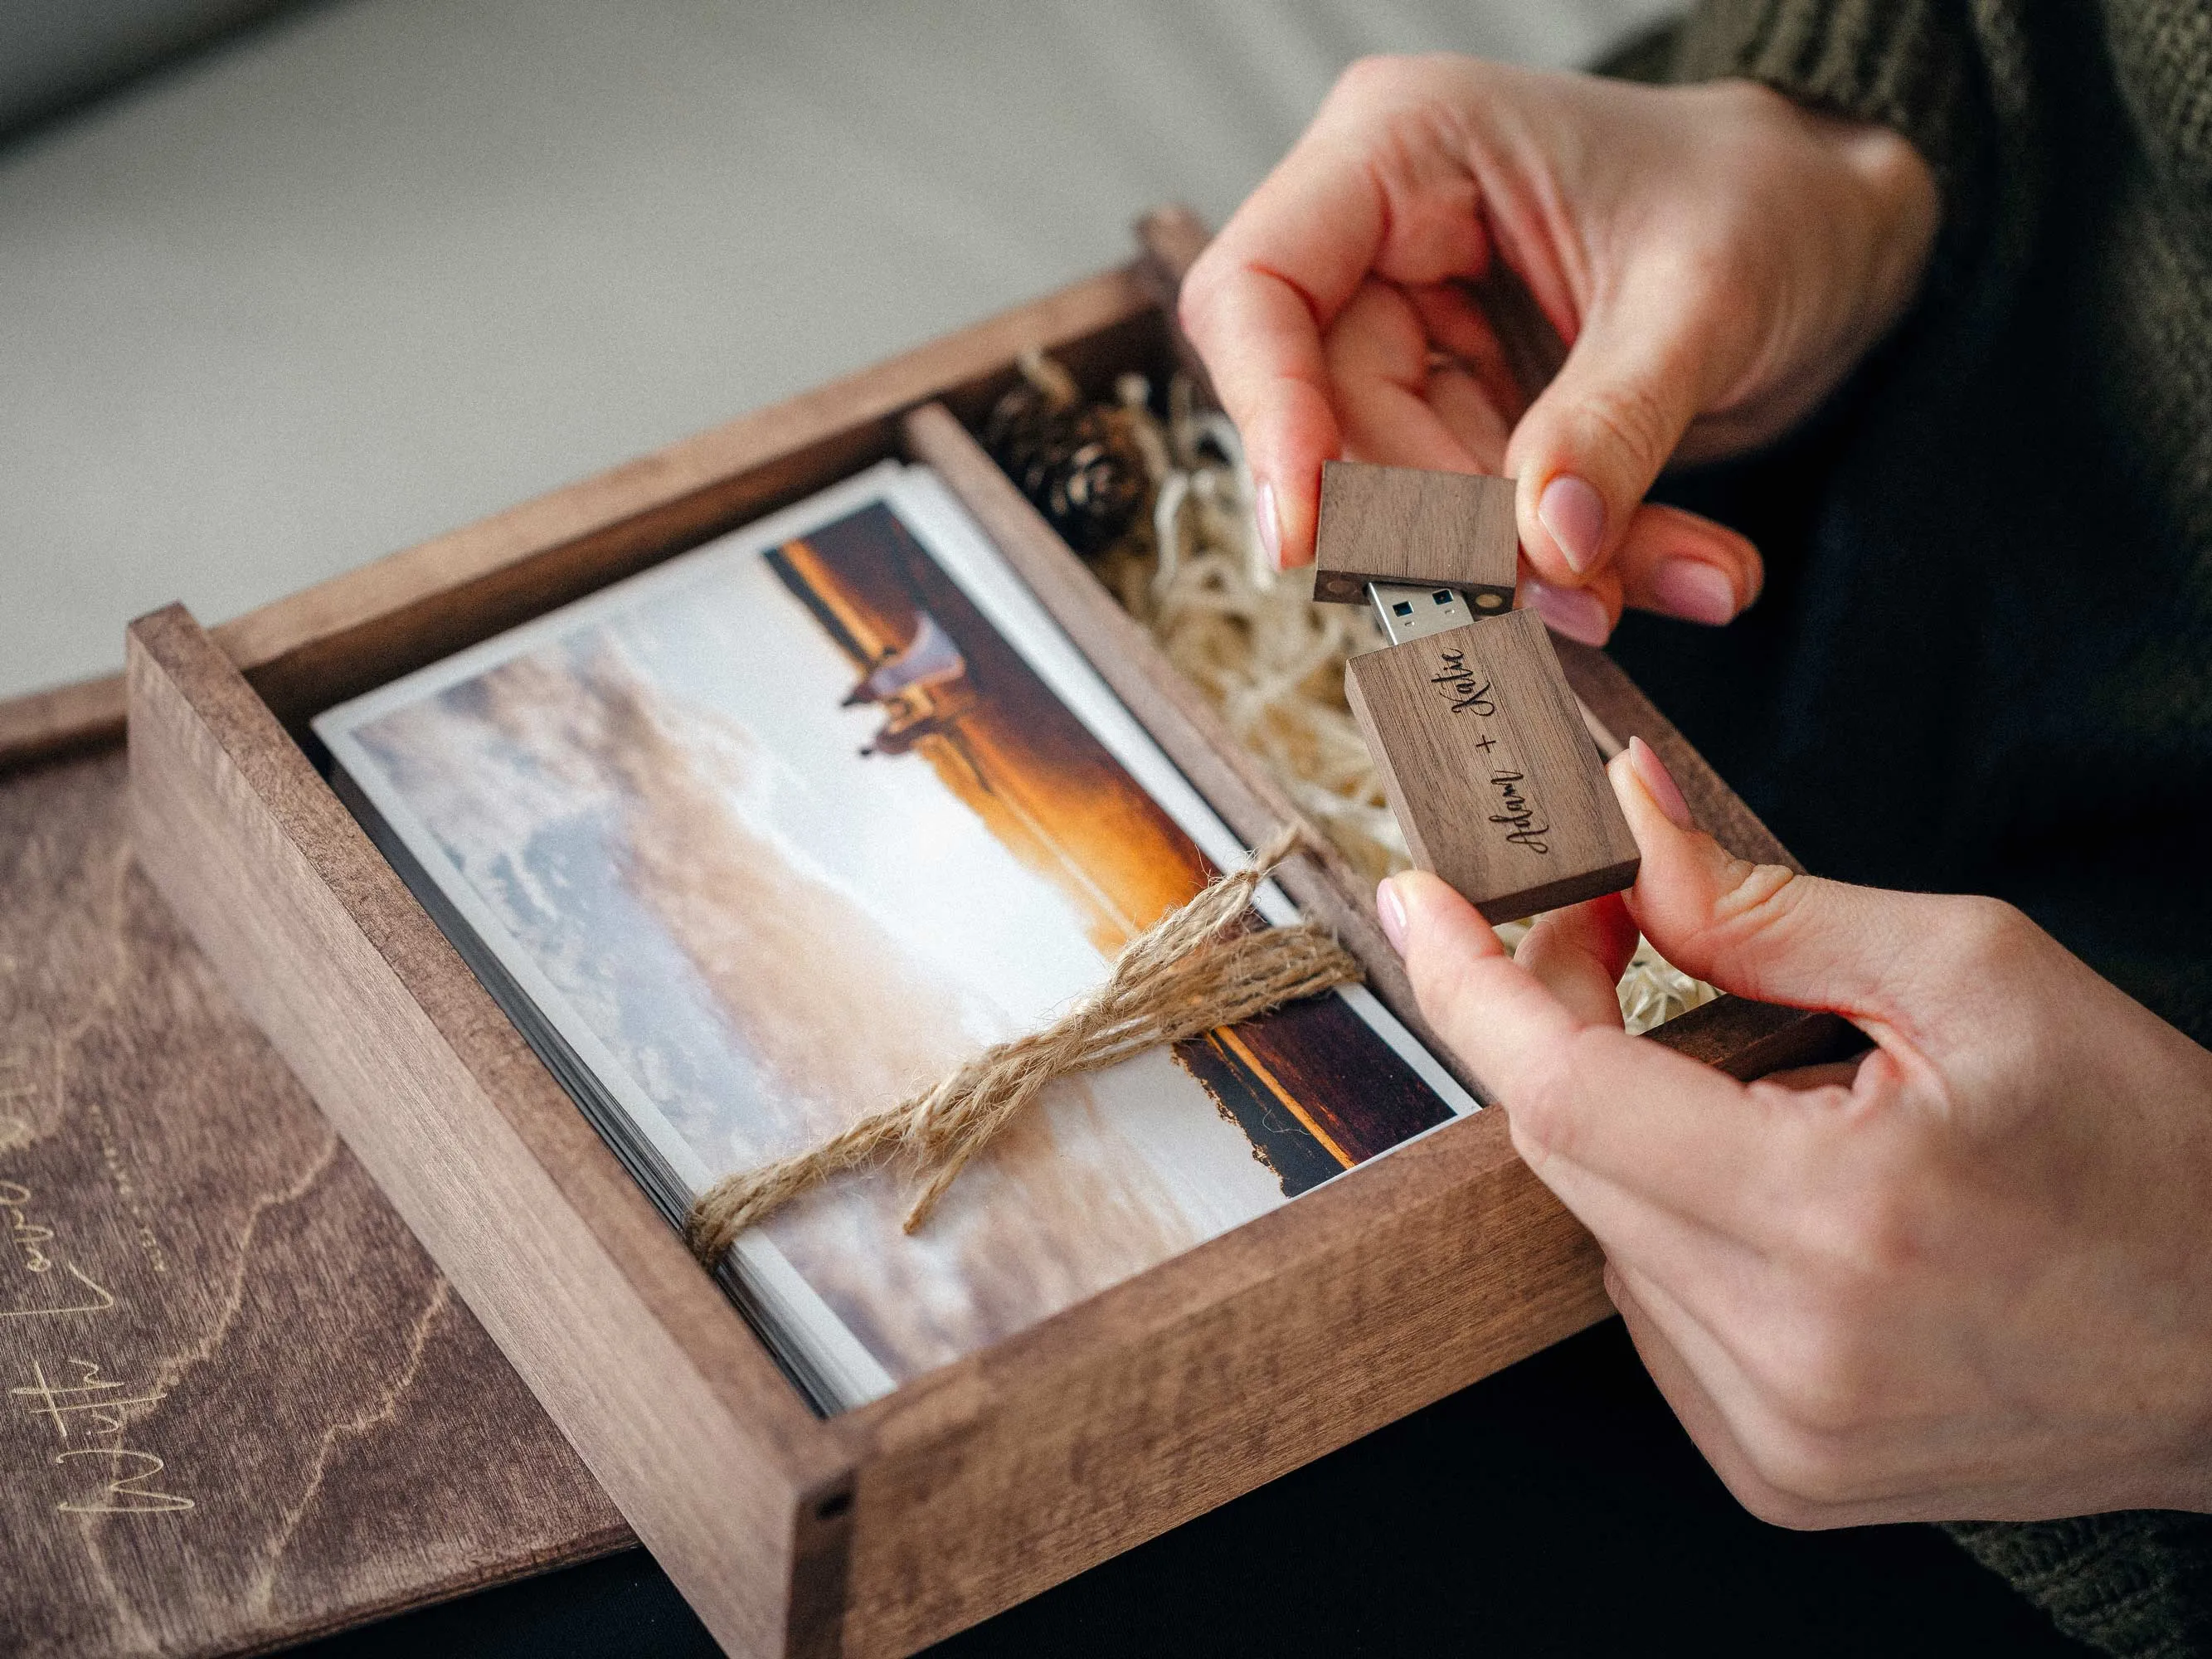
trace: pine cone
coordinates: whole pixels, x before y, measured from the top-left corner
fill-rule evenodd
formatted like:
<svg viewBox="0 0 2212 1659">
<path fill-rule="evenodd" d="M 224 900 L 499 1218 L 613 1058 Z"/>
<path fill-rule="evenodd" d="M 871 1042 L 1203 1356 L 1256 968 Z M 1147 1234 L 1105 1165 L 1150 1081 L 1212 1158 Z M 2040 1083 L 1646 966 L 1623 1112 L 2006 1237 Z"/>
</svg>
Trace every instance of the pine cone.
<svg viewBox="0 0 2212 1659">
<path fill-rule="evenodd" d="M 1145 504 L 1150 480 L 1130 415 L 1116 406 L 1059 404 L 1041 388 L 1024 380 L 1006 394 L 993 410 L 985 429 L 985 446 L 1064 540 L 1086 558 L 1102 553 L 1122 537 Z"/>
</svg>

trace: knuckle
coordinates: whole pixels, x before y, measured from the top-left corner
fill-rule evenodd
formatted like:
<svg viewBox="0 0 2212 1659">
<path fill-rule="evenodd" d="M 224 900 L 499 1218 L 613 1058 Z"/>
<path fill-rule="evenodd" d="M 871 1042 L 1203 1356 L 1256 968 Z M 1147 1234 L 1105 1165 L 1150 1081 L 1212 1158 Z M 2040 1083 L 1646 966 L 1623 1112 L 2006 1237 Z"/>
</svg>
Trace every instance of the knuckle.
<svg viewBox="0 0 2212 1659">
<path fill-rule="evenodd" d="M 1420 60 L 1395 54 L 1367 54 L 1353 60 L 1341 70 L 1329 94 L 1330 101 L 1363 101 L 1395 93 L 1402 88 Z"/>
<path fill-rule="evenodd" d="M 1927 1262 L 1934 1249 L 1926 1216 L 1902 1179 L 1902 1171 L 1892 1170 L 1896 1178 L 1855 1182 L 1804 1207 L 1798 1218 L 1794 1242 L 1796 1268 L 1834 1313 L 1847 1317 L 1859 1315 L 1864 1304 L 1893 1296 L 1899 1285 Z"/>
<path fill-rule="evenodd" d="M 1741 1504 L 1756 1518 L 1771 1526 L 1795 1531 L 1819 1530 L 1834 1524 L 1821 1505 L 1778 1489 L 1762 1480 L 1738 1476 L 1723 1481 Z"/>
<path fill-rule="evenodd" d="M 1182 279 L 1177 298 L 1176 316 L 1182 331 L 1202 350 L 1209 343 L 1215 309 L 1222 284 L 1229 274 L 1229 260 L 1218 239 L 1200 254 Z"/>
<path fill-rule="evenodd" d="M 1802 878 L 1784 866 L 1757 864 L 1732 857 L 1720 873 L 1710 908 L 1694 927 L 1696 946 L 1717 957 L 1729 957 L 1756 948 L 1788 927 L 1805 893 Z"/>
<path fill-rule="evenodd" d="M 1801 1530 L 1832 1523 L 1829 1516 L 1860 1495 L 1863 1461 L 1850 1437 L 1806 1427 L 1776 1417 L 1738 1437 L 1747 1460 L 1761 1488 L 1753 1511 L 1774 1524 Z"/>
<path fill-rule="evenodd" d="M 1939 898 L 1905 962 L 1922 1000 L 1961 1012 L 1969 1010 L 1980 1039 L 2014 1053 L 2023 1063 L 2043 1053 L 2051 1038 L 2047 1023 L 2036 1016 L 2037 998 L 2015 994 L 2017 987 L 2040 970 L 2051 945 L 2049 936 L 2017 908 L 2002 901 L 1976 895 Z"/>
<path fill-rule="evenodd" d="M 1791 1334 L 1786 1351 L 1765 1354 L 1753 1367 L 1753 1374 L 1771 1404 L 1778 1423 L 1796 1437 L 1846 1437 L 1863 1425 L 1869 1414 L 1869 1399 L 1858 1344 L 1829 1322 L 1817 1321 Z"/>
<path fill-rule="evenodd" d="M 1544 1115 L 1529 1106 L 1517 1104 L 1507 1109 L 1510 1139 L 1517 1155 L 1531 1171 L 1540 1173 L 1554 1152 Z"/>
<path fill-rule="evenodd" d="M 1446 112 L 1463 110 L 1487 82 L 1480 62 L 1449 54 L 1372 54 L 1355 59 L 1340 73 L 1314 122 L 1316 127 L 1328 124 L 1359 135 L 1368 143 L 1387 142 L 1395 125 L 1407 118 L 1437 117 L 1446 131 L 1455 130 L 1457 125 Z"/>
<path fill-rule="evenodd" d="M 1999 899 L 1968 895 L 1946 900 L 1948 915 L 1942 932 L 1963 967 L 1978 968 L 2010 964 L 2040 938 L 2040 931 L 2017 907 Z"/>
<path fill-rule="evenodd" d="M 1729 216 L 1689 228 L 1654 255 L 1648 278 L 1663 282 L 1676 298 L 1676 313 L 1689 320 L 1713 317 L 1723 300 L 1743 292 L 1745 260 L 1755 253 L 1763 238 L 1746 233 L 1756 228 L 1753 216 L 1747 212 L 1743 227 Z"/>
<path fill-rule="evenodd" d="M 1656 474 L 1675 447 L 1676 438 L 1669 410 L 1656 387 L 1638 381 L 1595 388 L 1577 412 L 1589 435 L 1627 456 L 1639 471 Z"/>
<path fill-rule="evenodd" d="M 1592 1034 L 1587 1033 L 1555 1048 L 1523 1074 L 1509 1104 L 1516 1142 L 1532 1167 L 1538 1167 L 1540 1159 L 1559 1157 L 1573 1159 L 1580 1150 L 1576 1127 L 1583 1121 L 1578 1080 L 1585 1043 Z"/>
<path fill-rule="evenodd" d="M 1467 975 L 1441 951 L 1419 947 L 1425 940 L 1425 935 L 1417 936 L 1416 948 L 1407 951 L 1403 963 L 1418 1005 L 1441 1030 L 1455 1035 L 1468 1029 L 1478 1010 L 1467 982 Z"/>
<path fill-rule="evenodd" d="M 1540 1170 L 1550 1159 L 1563 1158 L 1571 1161 L 1577 1152 L 1575 1066 L 1571 1054 L 1564 1054 L 1538 1063 L 1516 1079 L 1514 1087 L 1498 1101 L 1507 1110 L 1510 1136 L 1516 1151 L 1532 1170 Z"/>
</svg>

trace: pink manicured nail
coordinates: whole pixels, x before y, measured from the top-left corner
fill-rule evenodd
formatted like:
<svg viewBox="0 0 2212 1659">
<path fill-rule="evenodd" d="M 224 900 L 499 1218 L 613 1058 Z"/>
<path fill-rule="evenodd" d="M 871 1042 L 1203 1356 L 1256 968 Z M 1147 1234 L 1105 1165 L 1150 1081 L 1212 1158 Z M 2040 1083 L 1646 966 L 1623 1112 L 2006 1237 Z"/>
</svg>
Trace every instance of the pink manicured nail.
<svg viewBox="0 0 2212 1659">
<path fill-rule="evenodd" d="M 1695 827 L 1690 808 L 1674 780 L 1656 753 L 1639 738 L 1631 738 L 1628 750 L 1631 763 L 1654 802 L 1676 827 L 1687 830 Z"/>
<path fill-rule="evenodd" d="M 1274 488 L 1270 481 L 1260 484 L 1255 501 L 1255 520 L 1262 547 L 1271 567 L 1279 571 L 1282 568 L 1281 544 L 1281 530 Z"/>
<path fill-rule="evenodd" d="M 1603 603 L 1584 590 L 1553 586 L 1532 576 L 1523 576 L 1520 584 L 1520 593 L 1553 630 L 1572 640 L 1591 646 L 1603 646 L 1611 630 Z"/>
<path fill-rule="evenodd" d="M 1667 615 L 1702 624 L 1717 627 L 1732 620 L 1737 610 L 1734 586 L 1725 574 L 1716 566 L 1700 560 L 1679 556 L 1662 562 L 1650 578 L 1650 592 L 1656 609 Z"/>
<path fill-rule="evenodd" d="M 1396 891 L 1393 878 L 1385 878 L 1378 885 L 1376 896 L 1376 909 L 1382 927 L 1393 949 L 1402 957 L 1404 953 L 1407 918 L 1402 902 Z"/>
<path fill-rule="evenodd" d="M 1540 496 L 1536 514 L 1571 568 L 1578 574 L 1587 570 L 1595 561 L 1601 549 L 1607 518 L 1605 502 L 1593 486 L 1570 473 L 1553 477 Z"/>
</svg>

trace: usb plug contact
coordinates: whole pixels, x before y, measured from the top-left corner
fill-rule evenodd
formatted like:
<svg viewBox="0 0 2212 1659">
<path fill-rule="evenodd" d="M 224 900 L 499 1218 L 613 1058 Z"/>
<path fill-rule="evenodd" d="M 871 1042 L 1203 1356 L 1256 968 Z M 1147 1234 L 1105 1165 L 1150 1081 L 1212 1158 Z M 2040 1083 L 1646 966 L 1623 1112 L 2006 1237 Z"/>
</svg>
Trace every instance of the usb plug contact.
<svg viewBox="0 0 2212 1659">
<path fill-rule="evenodd" d="M 1366 585 L 1370 601 L 1392 646 L 1432 635 L 1467 624 L 1476 618 L 1470 608 L 1468 594 L 1455 589 L 1423 587 L 1376 582 Z M 1625 745 L 1577 696 L 1576 707 L 1602 759 L 1609 760 L 1621 752 Z M 1481 590 L 1472 597 L 1489 614 L 1492 591 Z"/>
<path fill-rule="evenodd" d="M 1465 594 L 1453 588 L 1419 586 L 1370 581 L 1366 589 L 1370 602 L 1390 643 L 1395 645 L 1465 626 L 1476 619 Z"/>
</svg>

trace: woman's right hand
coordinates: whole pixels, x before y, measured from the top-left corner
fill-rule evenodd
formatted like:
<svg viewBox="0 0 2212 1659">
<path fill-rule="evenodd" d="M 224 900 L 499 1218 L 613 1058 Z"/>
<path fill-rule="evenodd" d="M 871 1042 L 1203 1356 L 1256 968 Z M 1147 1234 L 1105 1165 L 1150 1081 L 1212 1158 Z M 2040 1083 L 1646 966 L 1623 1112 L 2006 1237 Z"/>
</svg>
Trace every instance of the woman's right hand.
<svg viewBox="0 0 2212 1659">
<path fill-rule="evenodd" d="M 1721 1477 L 1756 1515 L 1794 1528 L 1963 1518 L 2027 1520 L 2132 1508 L 2212 1509 L 2212 1054 L 2104 980 L 2017 910 L 1993 900 L 1858 888 L 1735 859 L 1700 830 L 1659 758 L 1638 741 L 1608 771 L 1642 860 L 1632 890 L 1540 916 L 1510 959 L 1474 907 L 1432 874 L 1407 871 L 1385 883 L 1378 907 L 1425 1015 L 1508 1112 L 1515 1146 L 1605 1249 L 1607 1287 L 1655 1380 Z M 1640 933 L 1682 969 L 1735 994 L 1844 1015 L 1875 1045 L 1860 1060 L 1744 1085 L 1666 1047 L 1624 1035 L 1614 988 Z"/>
<path fill-rule="evenodd" d="M 1600 643 L 1627 603 L 1711 624 L 1726 621 L 1757 596 L 1763 569 L 1748 542 L 1709 520 L 1642 501 L 1670 459 L 1717 459 L 1770 441 L 1815 407 L 1900 315 L 1919 287 L 1939 218 L 1933 174 L 1896 133 L 1816 115 L 1747 82 L 1663 88 L 1440 57 L 1366 60 L 1346 70 L 1301 140 L 1210 246 L 1184 283 L 1181 316 L 1243 437 L 1258 488 L 1261 532 L 1282 565 L 1311 559 L 1322 462 L 1335 458 L 1514 476 L 1530 600 L 1565 635 Z M 1525 409 L 1494 332 L 1465 289 L 1500 258 L 1518 276 L 1571 349 L 1556 379 Z"/>
</svg>

